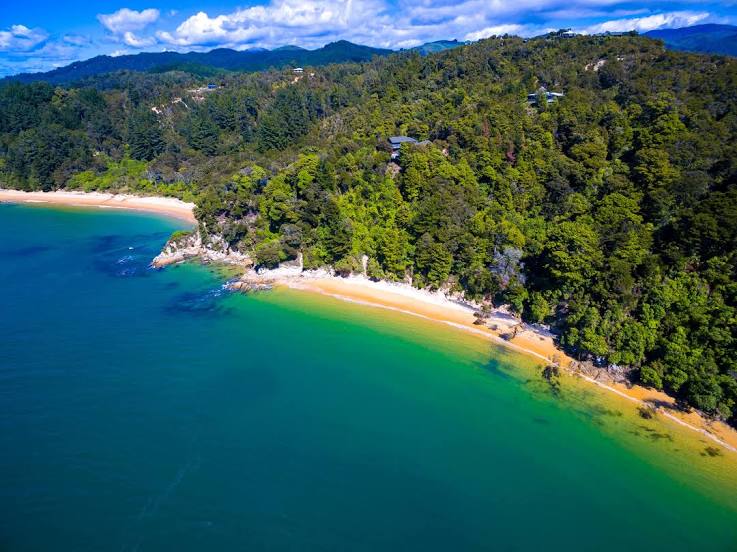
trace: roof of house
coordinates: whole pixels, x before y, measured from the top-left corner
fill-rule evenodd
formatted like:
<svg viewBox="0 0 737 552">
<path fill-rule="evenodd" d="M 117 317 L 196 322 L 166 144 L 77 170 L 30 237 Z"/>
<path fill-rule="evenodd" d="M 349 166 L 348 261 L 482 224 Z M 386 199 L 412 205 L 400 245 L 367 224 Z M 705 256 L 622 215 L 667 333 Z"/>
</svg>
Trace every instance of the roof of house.
<svg viewBox="0 0 737 552">
<path fill-rule="evenodd" d="M 548 102 L 555 98 L 561 98 L 565 96 L 563 93 L 553 92 L 548 91 L 545 87 L 540 87 L 537 92 L 528 94 L 528 100 L 533 102 L 537 101 L 538 94 L 542 94 L 547 98 Z"/>
<path fill-rule="evenodd" d="M 416 143 L 417 141 L 416 139 L 406 136 L 393 136 L 388 139 L 391 144 L 412 143 Z"/>
</svg>

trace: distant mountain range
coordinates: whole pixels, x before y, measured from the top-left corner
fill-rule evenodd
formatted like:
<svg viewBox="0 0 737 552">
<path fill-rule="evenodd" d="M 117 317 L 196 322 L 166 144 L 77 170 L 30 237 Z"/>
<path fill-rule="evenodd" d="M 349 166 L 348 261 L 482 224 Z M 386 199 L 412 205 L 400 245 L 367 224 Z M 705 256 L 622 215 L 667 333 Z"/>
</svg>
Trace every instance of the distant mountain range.
<svg viewBox="0 0 737 552">
<path fill-rule="evenodd" d="M 14 81 L 25 82 L 45 81 L 53 84 L 67 84 L 98 75 L 123 70 L 147 72 L 161 72 L 179 70 L 206 77 L 215 75 L 223 71 L 252 71 L 289 66 L 318 66 L 332 63 L 369 61 L 372 57 L 392 54 L 393 50 L 369 47 L 341 40 L 311 51 L 292 44 L 273 49 L 256 48 L 243 51 L 221 48 L 205 52 L 178 53 L 174 52 L 142 53 L 112 57 L 104 55 L 81 61 L 46 72 L 17 74 L 0 79 L 0 82 Z M 469 44 L 455 40 L 439 40 L 409 49 L 425 55 Z"/>
<path fill-rule="evenodd" d="M 355 44 L 347 41 L 337 41 L 315 50 L 309 50 L 296 46 L 284 46 L 273 50 L 259 49 L 240 51 L 222 48 L 206 52 L 179 53 L 175 52 L 143 53 L 113 57 L 104 55 L 81 61 L 47 72 L 35 73 L 25 73 L 7 77 L 3 81 L 10 80 L 24 82 L 44 81 L 54 84 L 67 84 L 100 74 L 123 70 L 158 72 L 173 70 L 182 70 L 201 75 L 208 76 L 220 70 L 237 71 L 253 71 L 276 67 L 309 65 L 316 66 L 332 63 L 369 61 L 375 55 L 387 55 L 394 51 Z"/>
<path fill-rule="evenodd" d="M 662 40 L 668 48 L 675 50 L 703 53 L 719 54 L 737 56 L 737 26 L 714 24 L 703 24 L 684 28 L 655 30 L 644 33 L 648 37 Z"/>
</svg>

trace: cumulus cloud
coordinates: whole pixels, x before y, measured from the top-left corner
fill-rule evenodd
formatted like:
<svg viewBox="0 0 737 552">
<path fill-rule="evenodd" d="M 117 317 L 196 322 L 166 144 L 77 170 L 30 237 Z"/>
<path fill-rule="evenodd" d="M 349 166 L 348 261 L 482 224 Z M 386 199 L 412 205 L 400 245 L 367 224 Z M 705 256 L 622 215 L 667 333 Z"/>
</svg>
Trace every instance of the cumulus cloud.
<svg viewBox="0 0 737 552">
<path fill-rule="evenodd" d="M 73 34 L 67 34 L 62 37 L 62 42 L 75 46 L 84 46 L 90 44 L 91 42 L 89 38 L 85 36 Z"/>
<path fill-rule="evenodd" d="M 580 31 L 589 34 L 608 32 L 621 32 L 634 30 L 640 32 L 645 32 L 656 29 L 667 28 L 676 28 L 690 26 L 702 22 L 711 16 L 708 12 L 675 11 L 675 12 L 665 13 L 636 18 L 626 18 L 606 21 L 590 26 Z"/>
<path fill-rule="evenodd" d="M 585 32 L 601 32 L 620 28 L 649 29 L 665 26 L 688 25 L 703 15 L 689 12 L 672 12 L 668 14 L 654 14 L 641 6 L 634 10 L 621 0 L 455 0 L 374 0 L 268 0 L 264 3 L 222 14 L 212 14 L 201 11 L 183 21 L 176 29 L 158 31 L 156 36 L 160 42 L 174 47 L 203 49 L 218 46 L 241 48 L 248 46 L 272 47 L 291 42 L 306 47 L 316 47 L 332 40 L 344 39 L 375 46 L 394 48 L 410 47 L 431 40 L 458 38 L 476 40 L 494 35 L 513 34 L 528 36 L 544 33 L 553 28 L 574 26 L 583 19 L 601 19 L 613 15 L 622 18 L 590 25 Z M 643 16 L 626 19 L 634 14 Z"/>
<path fill-rule="evenodd" d="M 42 29 L 36 28 L 32 29 L 20 24 L 13 25 L 7 30 L 0 31 L 0 51 L 5 52 L 26 52 L 31 51 L 48 39 L 48 33 Z"/>
<path fill-rule="evenodd" d="M 153 37 L 140 37 L 136 36 L 133 32 L 128 31 L 123 34 L 123 41 L 126 45 L 137 48 L 142 48 L 154 45 L 158 41 Z"/>
<path fill-rule="evenodd" d="M 140 11 L 132 10 L 127 8 L 123 8 L 111 14 L 98 14 L 97 18 L 102 25 L 112 33 L 118 35 L 122 35 L 127 32 L 139 31 L 158 20 L 160 14 L 158 9 L 151 8 Z"/>
<path fill-rule="evenodd" d="M 178 46 L 227 44 L 232 45 L 257 42 L 267 44 L 290 42 L 301 39 L 307 43 L 312 38 L 329 36 L 336 38 L 351 34 L 361 27 L 379 21 L 390 28 L 386 13 L 387 5 L 381 0 L 273 0 L 269 5 L 260 5 L 213 17 L 204 12 L 200 12 L 188 18 L 172 32 L 159 32 L 157 36 L 164 42 Z"/>
<path fill-rule="evenodd" d="M 139 11 L 123 8 L 111 14 L 98 14 L 97 18 L 100 22 L 111 34 L 109 37 L 112 41 L 120 43 L 121 42 L 127 46 L 140 49 L 152 46 L 158 42 L 155 36 L 151 35 L 147 36 L 142 35 L 139 33 L 159 19 L 160 13 L 158 9 L 150 8 Z"/>
<path fill-rule="evenodd" d="M 73 35 L 65 35 L 60 38 L 51 37 L 46 30 L 38 28 L 30 28 L 24 25 L 13 25 L 7 30 L 0 31 L 0 75 L 13 73 L 43 70 L 68 64 L 79 58 L 80 48 L 84 43 L 88 45 L 89 41 L 82 42 L 80 38 Z"/>
<path fill-rule="evenodd" d="M 515 32 L 523 33 L 528 27 L 501 19 L 501 15 L 533 9 L 540 4 L 537 0 L 520 0 L 513 4 L 499 0 L 439 0 L 431 2 L 424 0 L 399 0 L 399 5 L 393 5 L 384 0 L 272 0 L 268 3 L 213 16 L 202 11 L 186 19 L 174 31 L 161 31 L 156 34 L 161 42 L 178 47 L 242 46 L 247 45 L 269 47 L 293 42 L 308 47 L 319 46 L 330 40 L 345 39 L 375 46 L 396 48 L 409 47 L 441 38 L 480 37 Z M 582 0 L 592 2 L 607 2 L 613 0 Z"/>
<path fill-rule="evenodd" d="M 521 34 L 525 31 L 525 27 L 523 25 L 515 24 L 504 24 L 489 27 L 469 33 L 464 36 L 465 40 L 475 41 L 493 36 L 501 36 L 507 34 L 513 35 L 516 34 Z"/>
</svg>

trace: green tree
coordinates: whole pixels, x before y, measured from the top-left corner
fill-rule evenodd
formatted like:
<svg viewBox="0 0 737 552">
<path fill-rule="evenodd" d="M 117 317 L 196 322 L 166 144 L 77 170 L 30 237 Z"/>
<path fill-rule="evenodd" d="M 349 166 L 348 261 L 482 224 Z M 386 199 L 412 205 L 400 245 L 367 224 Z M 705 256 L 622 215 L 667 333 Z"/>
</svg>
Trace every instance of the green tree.
<svg viewBox="0 0 737 552">
<path fill-rule="evenodd" d="M 130 147 L 130 154 L 133 159 L 140 160 L 150 160 L 163 152 L 165 145 L 162 135 L 159 123 L 154 113 L 149 109 L 141 107 L 133 112 L 130 117 L 128 123 L 127 139 Z"/>
</svg>

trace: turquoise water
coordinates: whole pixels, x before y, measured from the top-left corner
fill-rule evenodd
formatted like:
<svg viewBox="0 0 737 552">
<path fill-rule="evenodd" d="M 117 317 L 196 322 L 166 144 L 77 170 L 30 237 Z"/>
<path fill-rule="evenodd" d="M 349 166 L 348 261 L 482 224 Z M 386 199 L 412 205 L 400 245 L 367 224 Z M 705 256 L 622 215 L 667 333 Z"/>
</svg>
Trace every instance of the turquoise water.
<svg viewBox="0 0 737 552">
<path fill-rule="evenodd" d="M 395 315 L 383 321 L 376 312 L 294 292 L 278 292 L 247 296 L 223 292 L 221 279 L 201 266 L 181 266 L 161 271 L 148 270 L 148 262 L 179 223 L 140 214 L 0 205 L 0 549 L 28 550 L 737 550 L 737 491 L 728 488 L 718 497 L 697 478 L 682 477 L 660 468 L 655 452 L 667 450 L 629 445 L 602 427 L 608 414 L 582 405 L 570 409 L 542 388 L 515 376 L 511 358 L 473 347 L 466 336 L 432 328 Z"/>
</svg>

